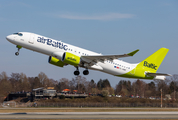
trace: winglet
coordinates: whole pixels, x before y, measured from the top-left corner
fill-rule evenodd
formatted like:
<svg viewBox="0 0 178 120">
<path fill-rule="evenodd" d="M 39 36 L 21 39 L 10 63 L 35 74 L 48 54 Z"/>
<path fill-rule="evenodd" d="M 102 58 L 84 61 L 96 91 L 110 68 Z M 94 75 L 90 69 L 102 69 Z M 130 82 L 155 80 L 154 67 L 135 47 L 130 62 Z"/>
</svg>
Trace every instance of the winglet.
<svg viewBox="0 0 178 120">
<path fill-rule="evenodd" d="M 138 49 L 134 51 L 127 54 L 127 55 L 132 56 L 138 52 L 140 50 Z"/>
</svg>

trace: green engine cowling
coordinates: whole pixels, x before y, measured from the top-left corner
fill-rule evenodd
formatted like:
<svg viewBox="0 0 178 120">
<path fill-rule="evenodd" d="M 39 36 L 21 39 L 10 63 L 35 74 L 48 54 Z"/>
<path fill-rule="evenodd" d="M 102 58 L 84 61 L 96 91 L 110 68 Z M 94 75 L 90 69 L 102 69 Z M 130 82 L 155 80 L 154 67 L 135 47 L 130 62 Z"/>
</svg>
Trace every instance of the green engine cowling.
<svg viewBox="0 0 178 120">
<path fill-rule="evenodd" d="M 67 52 L 66 51 L 63 55 L 62 61 L 65 63 L 76 66 L 78 66 L 80 62 L 80 57 L 71 53 Z"/>
<path fill-rule="evenodd" d="M 51 64 L 52 64 L 56 66 L 62 67 L 66 64 L 65 63 L 58 59 L 54 57 L 50 56 L 49 55 L 49 60 L 47 61 Z"/>
</svg>

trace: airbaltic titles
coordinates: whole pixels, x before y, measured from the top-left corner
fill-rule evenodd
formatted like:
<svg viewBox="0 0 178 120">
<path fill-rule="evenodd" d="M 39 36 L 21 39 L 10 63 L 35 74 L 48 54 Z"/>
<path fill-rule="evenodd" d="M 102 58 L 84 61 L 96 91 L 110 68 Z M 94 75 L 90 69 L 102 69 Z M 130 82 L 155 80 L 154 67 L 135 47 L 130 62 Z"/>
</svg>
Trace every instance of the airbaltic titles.
<svg viewBox="0 0 178 120">
<path fill-rule="evenodd" d="M 66 52 L 68 48 L 68 46 L 64 44 L 60 41 L 58 41 L 50 39 L 46 39 L 43 37 L 38 37 L 37 42 L 39 42 L 45 44 L 46 42 L 46 44 L 57 48 L 64 49 Z"/>
</svg>

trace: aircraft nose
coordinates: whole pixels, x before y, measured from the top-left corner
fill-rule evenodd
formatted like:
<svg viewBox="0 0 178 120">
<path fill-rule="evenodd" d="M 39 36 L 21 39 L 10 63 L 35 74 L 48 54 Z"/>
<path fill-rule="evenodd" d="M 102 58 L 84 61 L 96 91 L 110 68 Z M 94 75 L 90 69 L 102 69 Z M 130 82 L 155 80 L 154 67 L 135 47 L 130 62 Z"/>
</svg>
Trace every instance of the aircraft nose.
<svg viewBox="0 0 178 120">
<path fill-rule="evenodd" d="M 7 37 L 6 35 L 6 39 L 9 41 L 12 41 L 13 39 L 12 35 L 8 35 Z"/>
</svg>

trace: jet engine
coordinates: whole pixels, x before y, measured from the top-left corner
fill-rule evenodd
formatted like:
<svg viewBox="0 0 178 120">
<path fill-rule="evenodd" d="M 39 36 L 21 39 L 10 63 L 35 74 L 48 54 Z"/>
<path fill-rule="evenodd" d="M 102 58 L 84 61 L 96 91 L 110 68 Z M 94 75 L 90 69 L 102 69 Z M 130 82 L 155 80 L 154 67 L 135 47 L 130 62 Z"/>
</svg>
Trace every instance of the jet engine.
<svg viewBox="0 0 178 120">
<path fill-rule="evenodd" d="M 58 59 L 54 57 L 50 56 L 49 55 L 49 60 L 47 61 L 51 64 L 52 64 L 56 66 L 62 67 L 66 64 L 65 63 Z"/>
<path fill-rule="evenodd" d="M 67 52 L 66 51 L 63 55 L 62 60 L 62 62 L 72 65 L 77 66 L 80 64 L 80 57 L 71 53 Z"/>
<path fill-rule="evenodd" d="M 62 58 L 64 54 L 64 52 L 56 52 L 52 53 L 52 56 L 60 60 L 62 60 Z"/>
</svg>

